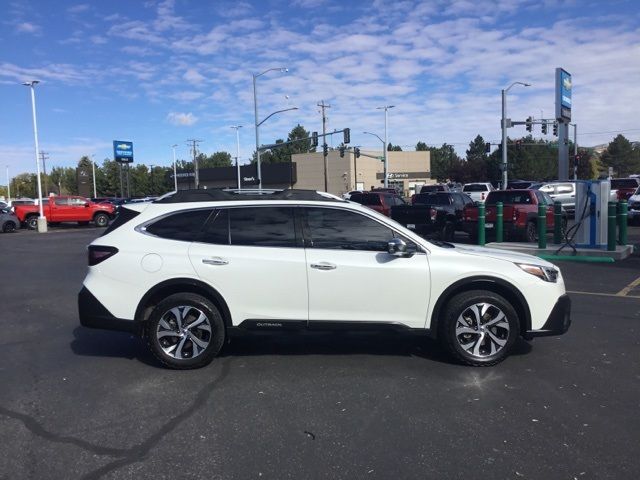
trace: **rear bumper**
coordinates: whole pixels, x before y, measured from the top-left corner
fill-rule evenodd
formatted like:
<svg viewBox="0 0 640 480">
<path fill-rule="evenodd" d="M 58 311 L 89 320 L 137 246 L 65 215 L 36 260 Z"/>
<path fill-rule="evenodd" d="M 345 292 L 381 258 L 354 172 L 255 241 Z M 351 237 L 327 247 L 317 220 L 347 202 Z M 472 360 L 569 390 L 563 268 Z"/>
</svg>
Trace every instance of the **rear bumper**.
<svg viewBox="0 0 640 480">
<path fill-rule="evenodd" d="M 554 336 L 561 335 L 567 332 L 571 324 L 571 319 L 570 315 L 571 311 L 571 301 L 568 295 L 564 294 L 558 299 L 547 320 L 541 329 L 527 331 L 523 336 L 528 339 L 543 336 Z"/>
<path fill-rule="evenodd" d="M 81 325 L 90 328 L 121 331 L 137 334 L 140 334 L 140 326 L 138 321 L 119 319 L 112 315 L 96 298 L 84 285 L 78 295 L 78 308 L 80 323 Z"/>
</svg>

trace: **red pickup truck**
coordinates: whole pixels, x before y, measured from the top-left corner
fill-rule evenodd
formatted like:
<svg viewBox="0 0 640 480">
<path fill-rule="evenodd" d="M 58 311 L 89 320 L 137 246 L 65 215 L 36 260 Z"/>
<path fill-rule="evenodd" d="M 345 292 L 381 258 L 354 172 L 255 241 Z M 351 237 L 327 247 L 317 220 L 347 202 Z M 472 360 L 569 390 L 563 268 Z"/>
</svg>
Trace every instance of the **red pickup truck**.
<svg viewBox="0 0 640 480">
<path fill-rule="evenodd" d="M 115 209 L 113 205 L 106 203 L 94 203 L 85 198 L 77 196 L 52 196 L 47 199 L 43 199 L 43 211 L 48 223 L 75 222 L 81 225 L 88 224 L 91 220 L 99 227 L 106 227 L 111 219 L 115 217 Z M 37 228 L 37 219 L 39 215 L 39 205 L 18 205 L 14 207 L 14 211 L 19 220 L 29 228 L 33 229 Z"/>
<path fill-rule="evenodd" d="M 495 235 L 496 205 L 499 201 L 503 203 L 503 230 L 505 239 L 520 240 L 531 242 L 538 242 L 537 226 L 538 206 L 541 204 L 546 205 L 546 218 L 547 232 L 552 234 L 554 227 L 554 214 L 553 199 L 547 194 L 538 190 L 519 189 L 517 190 L 503 190 L 493 191 L 488 194 L 485 201 L 485 225 L 488 238 Z M 478 206 L 466 206 L 463 213 L 463 228 L 473 239 L 477 239 L 477 232 Z M 562 223 L 563 231 L 566 231 L 567 215 L 563 209 L 562 216 Z"/>
</svg>

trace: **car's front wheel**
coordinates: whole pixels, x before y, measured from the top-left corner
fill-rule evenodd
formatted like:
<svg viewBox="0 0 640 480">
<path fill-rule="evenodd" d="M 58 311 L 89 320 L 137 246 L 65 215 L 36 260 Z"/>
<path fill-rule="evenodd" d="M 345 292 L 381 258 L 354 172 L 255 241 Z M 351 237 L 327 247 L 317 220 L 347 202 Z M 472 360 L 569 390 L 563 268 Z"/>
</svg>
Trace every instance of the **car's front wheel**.
<svg viewBox="0 0 640 480">
<path fill-rule="evenodd" d="M 9 220 L 3 224 L 2 231 L 5 233 L 10 233 L 15 231 L 17 227 L 16 223 L 10 220 Z"/>
<path fill-rule="evenodd" d="M 512 305 L 503 297 L 491 291 L 475 290 L 460 293 L 452 298 L 445 309 L 439 329 L 439 337 L 442 344 L 452 355 L 463 363 L 474 366 L 489 366 L 497 364 L 506 357 L 519 335 L 519 322 L 517 314 Z"/>
<path fill-rule="evenodd" d="M 150 349 L 162 364 L 170 368 L 179 369 L 187 369 L 198 368 L 208 364 L 220 352 L 225 340 L 225 329 L 223 320 L 219 311 L 213 303 L 203 296 L 191 293 L 179 293 L 171 295 L 158 304 L 153 310 L 149 319 L 146 323 L 145 335 Z"/>
<path fill-rule="evenodd" d="M 94 221 L 96 226 L 102 228 L 106 227 L 107 226 L 109 222 L 109 216 L 103 213 L 97 213 L 94 217 Z"/>
</svg>

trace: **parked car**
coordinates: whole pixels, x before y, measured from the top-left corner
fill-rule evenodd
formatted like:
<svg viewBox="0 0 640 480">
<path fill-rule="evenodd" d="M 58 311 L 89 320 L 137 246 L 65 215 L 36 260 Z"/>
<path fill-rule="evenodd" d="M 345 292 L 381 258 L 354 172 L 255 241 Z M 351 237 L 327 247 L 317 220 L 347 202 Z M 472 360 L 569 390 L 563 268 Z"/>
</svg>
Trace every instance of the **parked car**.
<svg viewBox="0 0 640 480">
<path fill-rule="evenodd" d="M 391 213 L 391 209 L 393 206 L 405 204 L 404 200 L 399 196 L 397 194 L 384 191 L 370 191 L 368 192 L 360 192 L 352 194 L 349 200 L 356 203 L 366 206 L 388 217 Z"/>
<path fill-rule="evenodd" d="M 615 178 L 611 180 L 611 190 L 617 190 L 617 201 L 627 200 L 633 195 L 640 185 L 640 179 L 636 178 Z"/>
<path fill-rule="evenodd" d="M 440 192 L 436 193 L 430 193 L 416 194 L 413 205 L 403 205 L 391 207 L 391 218 L 407 228 L 420 234 L 427 235 L 437 233 L 443 241 L 453 241 L 455 231 L 462 229 L 464 207 L 474 205 L 473 201 L 468 195 L 460 193 Z"/>
<path fill-rule="evenodd" d="M 538 182 L 526 180 L 512 180 L 507 182 L 507 189 L 524 189 L 531 188 L 532 184 L 537 184 Z"/>
<path fill-rule="evenodd" d="M 363 190 L 356 190 L 348 192 L 347 192 L 342 195 L 343 199 L 348 200 L 349 200 L 351 195 L 355 193 L 363 193 Z"/>
<path fill-rule="evenodd" d="M 570 303 L 559 268 L 538 257 L 497 250 L 427 241 L 388 218 L 358 204 L 321 193 L 306 191 L 285 191 L 262 195 L 232 194 L 218 189 L 179 191 L 152 203 L 126 205 L 112 226 L 88 246 L 88 272 L 78 296 L 79 322 L 86 327 L 128 331 L 143 335 L 151 351 L 163 365 L 178 369 L 202 367 L 218 355 L 230 336 L 254 330 L 278 332 L 294 330 L 387 330 L 409 331 L 435 337 L 457 360 L 470 365 L 484 366 L 496 364 L 506 357 L 519 338 L 564 334 L 570 326 Z M 401 285 L 401 302 L 398 288 L 374 288 Z"/>
<path fill-rule="evenodd" d="M 545 193 L 538 190 L 525 189 L 523 190 L 499 190 L 488 193 L 485 203 L 486 208 L 485 215 L 485 228 L 489 237 L 495 235 L 496 205 L 499 201 L 503 203 L 503 230 L 505 238 L 515 240 L 523 240 L 529 242 L 537 242 L 538 238 L 537 226 L 538 206 L 541 204 L 546 206 L 546 218 L 547 232 L 552 234 L 554 227 L 554 213 L 553 200 Z M 477 239 L 478 225 L 478 207 L 474 205 L 464 208 L 464 229 L 473 239 Z M 563 209 L 562 216 L 562 230 L 566 231 L 567 215 Z"/>
<path fill-rule="evenodd" d="M 640 223 L 640 186 L 631 197 L 628 198 L 628 223 Z"/>
<path fill-rule="evenodd" d="M 570 181 L 557 181 L 559 182 L 537 183 L 525 188 L 529 188 L 534 190 L 538 190 L 547 194 L 554 202 L 558 200 L 569 215 L 573 216 L 575 212 L 575 206 L 576 184 Z"/>
<path fill-rule="evenodd" d="M 467 194 L 472 198 L 474 202 L 484 202 L 487 196 L 490 192 L 495 190 L 492 184 L 488 182 L 482 183 L 468 183 L 463 186 L 462 192 Z"/>
<path fill-rule="evenodd" d="M 8 206 L 4 208 L 0 209 L 0 231 L 4 233 L 10 233 L 15 231 L 20 228 L 20 222 L 18 218 Z"/>
<path fill-rule="evenodd" d="M 83 197 L 75 196 L 53 196 L 43 200 L 43 205 L 44 215 L 49 223 L 68 222 L 76 222 L 81 225 L 86 224 L 92 221 L 99 227 L 106 227 L 111 219 L 115 217 L 115 208 L 111 205 L 107 203 L 96 204 Z M 39 215 L 39 205 L 19 205 L 14 208 L 15 213 L 21 222 L 31 229 L 37 228 L 37 219 Z"/>
<path fill-rule="evenodd" d="M 451 182 L 447 184 L 448 187 L 450 192 L 461 193 L 462 191 L 463 185 L 460 183 L 455 182 Z"/>
<path fill-rule="evenodd" d="M 422 193 L 443 192 L 449 192 L 450 190 L 447 184 L 432 184 L 430 185 L 423 185 L 421 188 L 419 193 L 424 194 Z"/>
</svg>

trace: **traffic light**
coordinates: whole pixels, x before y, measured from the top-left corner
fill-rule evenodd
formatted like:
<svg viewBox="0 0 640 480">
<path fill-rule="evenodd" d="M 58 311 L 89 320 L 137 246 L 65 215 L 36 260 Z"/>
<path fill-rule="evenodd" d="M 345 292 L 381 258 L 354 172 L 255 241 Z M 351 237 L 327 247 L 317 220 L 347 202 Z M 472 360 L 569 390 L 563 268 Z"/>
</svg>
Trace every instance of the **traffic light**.
<svg viewBox="0 0 640 480">
<path fill-rule="evenodd" d="M 486 142 L 485 145 L 485 153 L 490 153 L 491 145 L 489 142 Z"/>
<path fill-rule="evenodd" d="M 311 144 L 311 148 L 312 146 L 314 148 L 318 146 L 318 132 L 312 132 Z"/>
<path fill-rule="evenodd" d="M 341 146 L 339 147 L 340 157 L 344 157 L 345 151 L 345 147 L 343 146 Z"/>
<path fill-rule="evenodd" d="M 554 122 L 553 125 L 553 134 L 554 136 L 558 136 L 558 122 Z"/>
<path fill-rule="evenodd" d="M 345 144 L 349 144 L 350 142 L 350 130 L 349 128 L 345 128 L 343 131 L 344 138 L 343 139 L 343 143 Z"/>
<path fill-rule="evenodd" d="M 530 115 L 526 120 L 526 130 L 529 132 L 533 131 L 532 130 L 532 118 Z"/>
<path fill-rule="evenodd" d="M 354 150 L 355 158 L 359 158 L 360 156 L 360 150 L 357 146 Z"/>
<path fill-rule="evenodd" d="M 328 155 L 328 146 L 325 142 L 323 145 L 323 155 L 326 156 Z"/>
<path fill-rule="evenodd" d="M 543 135 L 547 135 L 547 131 L 548 131 L 546 120 L 545 122 L 544 120 L 541 126 L 541 131 Z"/>
</svg>

